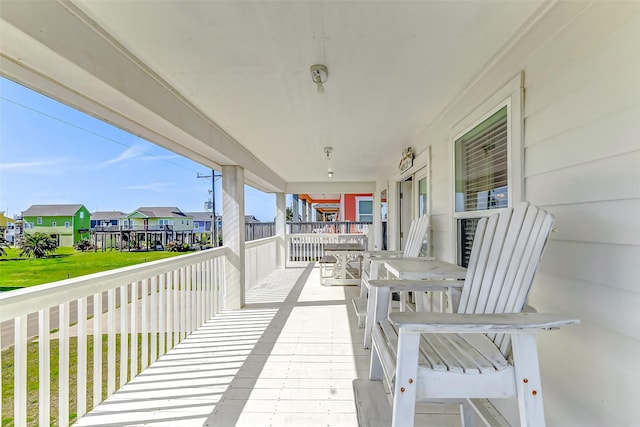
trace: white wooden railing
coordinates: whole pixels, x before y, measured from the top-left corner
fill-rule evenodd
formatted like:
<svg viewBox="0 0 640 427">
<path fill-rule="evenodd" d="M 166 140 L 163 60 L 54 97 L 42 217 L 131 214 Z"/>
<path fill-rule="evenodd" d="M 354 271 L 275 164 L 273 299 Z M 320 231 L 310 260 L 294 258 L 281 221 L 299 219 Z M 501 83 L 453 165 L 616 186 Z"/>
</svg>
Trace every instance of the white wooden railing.
<svg viewBox="0 0 640 427">
<path fill-rule="evenodd" d="M 247 291 L 254 287 L 263 279 L 276 270 L 277 266 L 277 256 L 276 256 L 278 237 L 270 237 L 248 242 L 245 243 L 245 290 Z"/>
<path fill-rule="evenodd" d="M 92 407 L 103 401 L 103 382 L 106 382 L 106 395 L 109 396 L 200 326 L 218 311 L 219 293 L 224 284 L 224 266 L 227 249 L 223 247 L 186 255 L 0 294 L 0 324 L 6 326 L 8 321 L 13 321 L 14 363 L 14 426 L 19 427 L 27 426 L 27 342 L 38 336 L 39 394 L 39 425 L 48 425 L 51 413 L 51 370 L 50 361 L 52 329 L 57 328 L 59 343 L 58 392 L 58 426 L 69 425 L 70 336 L 77 336 L 77 392 L 75 412 L 79 418 L 89 410 L 87 403 L 87 354 L 88 342 L 94 334 L 87 330 L 102 331 L 107 337 L 107 360 L 103 362 L 103 339 L 93 339 L 93 366 Z M 256 253 L 256 260 L 262 260 L 262 251 L 271 251 L 271 242 L 258 242 L 247 251 Z M 101 315 L 93 315 L 95 307 L 102 307 Z M 270 268 L 255 260 L 256 268 Z M 120 355 L 119 366 L 115 366 L 117 351 Z M 107 369 L 103 378 L 103 363 Z M 275 248 L 271 257 L 275 260 Z M 0 342 L 0 348 L 8 344 Z"/>
<path fill-rule="evenodd" d="M 288 234 L 286 237 L 287 261 L 287 265 L 299 265 L 299 264 L 317 261 L 324 255 L 324 245 L 330 243 L 360 243 L 367 247 L 366 234 L 354 234 L 310 233 L 308 234 Z"/>
</svg>

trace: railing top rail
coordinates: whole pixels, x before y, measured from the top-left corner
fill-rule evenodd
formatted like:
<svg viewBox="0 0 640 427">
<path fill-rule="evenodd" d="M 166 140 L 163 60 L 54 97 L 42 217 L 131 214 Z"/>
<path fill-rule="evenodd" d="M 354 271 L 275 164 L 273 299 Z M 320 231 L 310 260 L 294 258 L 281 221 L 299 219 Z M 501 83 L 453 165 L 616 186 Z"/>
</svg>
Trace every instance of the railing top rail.
<svg viewBox="0 0 640 427">
<path fill-rule="evenodd" d="M 358 232 L 356 233 L 288 233 L 286 237 L 306 237 L 329 238 L 348 237 L 352 238 L 355 237 L 357 238 L 362 236 L 366 236 L 366 234 L 362 232 Z"/>
<path fill-rule="evenodd" d="M 225 247 L 221 247 L 179 256 L 92 274 L 8 292 L 0 293 L 0 322 L 13 319 L 20 316 L 29 314 L 41 309 L 95 294 L 126 284 L 149 278 L 185 266 L 211 259 L 225 256 L 229 250 Z"/>
<path fill-rule="evenodd" d="M 267 237 L 259 239 L 248 241 L 245 242 L 245 249 L 253 248 L 259 246 L 273 242 L 277 241 L 278 240 L 278 236 L 269 236 L 271 237 Z"/>
</svg>

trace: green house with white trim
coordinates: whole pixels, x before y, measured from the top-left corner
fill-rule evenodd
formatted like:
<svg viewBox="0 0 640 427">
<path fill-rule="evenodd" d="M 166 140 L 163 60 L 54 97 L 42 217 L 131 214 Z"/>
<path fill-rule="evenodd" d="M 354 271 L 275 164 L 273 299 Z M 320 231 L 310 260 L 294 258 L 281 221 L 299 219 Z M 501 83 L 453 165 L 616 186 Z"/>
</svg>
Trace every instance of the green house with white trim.
<svg viewBox="0 0 640 427">
<path fill-rule="evenodd" d="M 22 213 L 25 234 L 40 232 L 51 235 L 57 242 L 59 246 L 73 246 L 77 241 L 89 238 L 90 234 L 90 213 L 84 205 L 80 204 L 62 204 L 60 205 L 33 205 Z"/>
</svg>

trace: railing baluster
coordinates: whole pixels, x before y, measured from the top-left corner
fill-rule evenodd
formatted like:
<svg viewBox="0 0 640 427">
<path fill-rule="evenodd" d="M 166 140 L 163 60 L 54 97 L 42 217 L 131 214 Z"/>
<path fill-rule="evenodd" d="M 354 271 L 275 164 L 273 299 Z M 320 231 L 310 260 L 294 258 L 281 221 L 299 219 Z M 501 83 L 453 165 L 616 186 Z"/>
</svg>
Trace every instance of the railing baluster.
<svg viewBox="0 0 640 427">
<path fill-rule="evenodd" d="M 103 362 L 102 355 L 102 331 L 103 327 L 102 322 L 102 293 L 100 292 L 93 295 L 94 332 L 93 335 L 93 358 L 94 362 L 93 369 L 93 407 L 96 407 L 102 400 L 102 366 Z"/>
<path fill-rule="evenodd" d="M 149 355 L 148 357 L 149 349 L 149 337 L 148 314 L 148 303 L 149 283 L 151 279 L 145 279 L 140 282 L 141 290 L 141 338 L 142 342 L 141 349 L 140 371 L 144 370 L 148 365 Z"/>
<path fill-rule="evenodd" d="M 131 290 L 130 313 L 130 329 L 131 333 L 130 344 L 130 378 L 132 379 L 138 374 L 138 309 L 137 311 L 138 303 L 138 290 L 139 282 L 134 282 L 130 284 Z"/>
<path fill-rule="evenodd" d="M 159 310 L 158 293 L 158 276 L 153 276 L 151 279 L 151 306 L 150 315 L 151 337 L 150 359 L 150 363 L 153 363 L 157 358 L 157 350 L 159 337 L 158 334 L 158 314 Z"/>
<path fill-rule="evenodd" d="M 166 273 L 162 273 L 159 278 L 160 279 L 159 286 L 160 287 L 159 292 L 158 310 L 159 340 L 159 350 L 158 357 L 164 355 L 166 348 L 166 339 L 165 328 L 167 315 L 165 310 L 166 308 Z"/>
<path fill-rule="evenodd" d="M 187 282 L 186 305 L 185 313 L 186 319 L 186 332 L 185 337 L 193 331 L 192 327 L 193 321 L 193 308 L 191 304 L 194 285 L 193 265 L 189 265 L 187 268 Z"/>
<path fill-rule="evenodd" d="M 107 397 L 111 396 L 115 391 L 116 385 L 116 312 L 115 314 L 116 306 L 116 288 L 108 290 L 108 339 L 107 356 L 108 360 L 107 379 Z"/>
<path fill-rule="evenodd" d="M 83 416 L 86 412 L 86 400 L 87 344 L 87 298 L 84 297 L 77 300 L 77 395 L 76 399 L 77 405 L 76 409 L 77 417 Z"/>
<path fill-rule="evenodd" d="M 59 305 L 59 359 L 58 378 L 59 398 L 58 425 L 61 427 L 65 427 L 69 425 L 69 305 L 69 301 Z"/>
<path fill-rule="evenodd" d="M 186 337 L 187 331 L 187 319 L 186 310 L 187 290 L 189 286 L 188 275 L 188 267 L 186 267 L 181 269 L 180 277 L 181 275 L 180 299 L 180 342 Z"/>
<path fill-rule="evenodd" d="M 173 314 L 172 318 L 173 322 L 172 329 L 173 327 L 173 340 L 171 348 L 175 347 L 179 343 L 180 339 L 180 330 L 179 319 L 180 315 L 179 304 L 180 273 L 181 269 L 173 270 L 173 290 L 172 294 L 173 306 Z"/>
<path fill-rule="evenodd" d="M 14 425 L 17 427 L 27 427 L 27 408 L 26 404 L 27 400 L 27 315 L 14 318 L 14 412 Z"/>
<path fill-rule="evenodd" d="M 38 351 L 39 357 L 38 361 L 39 377 L 39 425 L 46 425 L 50 419 L 50 392 L 51 386 L 50 363 L 50 308 L 46 308 L 38 311 L 38 317 L 39 321 L 38 332 Z"/>
<path fill-rule="evenodd" d="M 172 342 L 173 327 L 172 312 L 172 299 L 173 291 L 172 293 L 173 281 L 173 272 L 169 272 L 165 275 L 167 276 L 166 289 L 166 320 L 166 353 L 173 347 Z"/>
<path fill-rule="evenodd" d="M 120 368 L 119 387 L 123 387 L 127 383 L 128 367 L 128 325 L 129 323 L 127 305 L 128 301 L 127 289 L 127 285 L 120 286 Z"/>
</svg>

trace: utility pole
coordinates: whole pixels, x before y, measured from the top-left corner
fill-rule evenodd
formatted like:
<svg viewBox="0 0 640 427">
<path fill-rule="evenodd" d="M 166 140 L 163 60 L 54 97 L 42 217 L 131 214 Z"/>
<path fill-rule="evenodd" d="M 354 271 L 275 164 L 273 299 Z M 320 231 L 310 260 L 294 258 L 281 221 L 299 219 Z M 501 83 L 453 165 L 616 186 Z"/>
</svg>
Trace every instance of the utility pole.
<svg viewBox="0 0 640 427">
<path fill-rule="evenodd" d="M 221 177 L 221 174 L 216 174 L 215 170 L 211 169 L 211 175 L 203 175 L 197 172 L 197 178 L 210 178 L 212 183 L 211 196 L 211 211 L 212 209 L 211 223 L 212 243 L 213 247 L 218 247 L 217 230 L 217 221 L 215 209 L 215 179 Z"/>
</svg>

